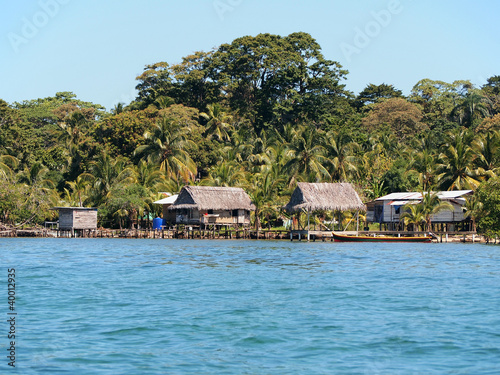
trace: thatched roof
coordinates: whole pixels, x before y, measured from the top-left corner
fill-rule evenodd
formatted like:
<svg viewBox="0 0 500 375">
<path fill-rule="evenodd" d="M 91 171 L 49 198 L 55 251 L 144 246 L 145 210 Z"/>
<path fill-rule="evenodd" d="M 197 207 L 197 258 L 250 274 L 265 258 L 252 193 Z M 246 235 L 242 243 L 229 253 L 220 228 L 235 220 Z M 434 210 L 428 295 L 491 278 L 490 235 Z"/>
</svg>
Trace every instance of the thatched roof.
<svg viewBox="0 0 500 375">
<path fill-rule="evenodd" d="M 178 198 L 173 205 L 169 207 L 170 210 L 181 209 L 215 210 L 232 210 L 237 209 L 254 210 L 255 206 L 251 202 L 250 198 L 242 188 L 226 187 L 194 186 L 184 186 L 179 194 Z"/>
<path fill-rule="evenodd" d="M 360 210 L 366 210 L 365 206 L 350 183 L 298 183 L 296 188 L 292 194 L 290 201 L 284 208 L 289 212 L 296 212 L 304 209 L 307 211 L 315 211 L 319 210 L 332 211 L 337 210 L 341 211 Z"/>
</svg>

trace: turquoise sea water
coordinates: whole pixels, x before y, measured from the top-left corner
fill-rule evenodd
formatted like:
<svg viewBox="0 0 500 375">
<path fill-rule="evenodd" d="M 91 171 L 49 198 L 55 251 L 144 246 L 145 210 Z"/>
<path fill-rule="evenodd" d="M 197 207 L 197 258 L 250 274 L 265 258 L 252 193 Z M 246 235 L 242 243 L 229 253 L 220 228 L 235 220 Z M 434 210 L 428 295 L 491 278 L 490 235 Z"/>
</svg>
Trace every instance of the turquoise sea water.
<svg viewBox="0 0 500 375">
<path fill-rule="evenodd" d="M 396 244 L 266 241 L 139 240 L 104 239 L 0 239 L 0 369 L 0 373 L 37 374 L 500 374 L 500 246 L 468 244 Z M 16 268 L 16 369 L 10 368 L 6 357 L 8 341 L 7 270 Z"/>
</svg>

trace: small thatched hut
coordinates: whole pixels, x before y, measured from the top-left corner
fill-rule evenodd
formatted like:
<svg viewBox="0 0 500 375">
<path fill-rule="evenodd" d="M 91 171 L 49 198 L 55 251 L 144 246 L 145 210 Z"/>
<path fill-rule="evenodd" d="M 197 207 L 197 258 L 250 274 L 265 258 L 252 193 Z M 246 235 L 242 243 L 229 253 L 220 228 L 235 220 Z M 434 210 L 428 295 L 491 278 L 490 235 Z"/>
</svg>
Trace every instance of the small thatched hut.
<svg viewBox="0 0 500 375">
<path fill-rule="evenodd" d="M 225 225 L 246 226 L 250 224 L 250 211 L 255 210 L 255 206 L 252 204 L 250 199 L 243 189 L 230 187 L 190 186 L 184 186 L 173 205 L 167 209 L 175 211 L 176 221 L 177 224 L 188 224 L 204 226 L 211 225 Z"/>
<path fill-rule="evenodd" d="M 354 188 L 350 183 L 309 183 L 299 182 L 291 197 L 289 203 L 285 206 L 285 210 L 292 213 L 304 210 L 307 212 L 318 211 L 360 211 L 366 209 Z"/>
</svg>

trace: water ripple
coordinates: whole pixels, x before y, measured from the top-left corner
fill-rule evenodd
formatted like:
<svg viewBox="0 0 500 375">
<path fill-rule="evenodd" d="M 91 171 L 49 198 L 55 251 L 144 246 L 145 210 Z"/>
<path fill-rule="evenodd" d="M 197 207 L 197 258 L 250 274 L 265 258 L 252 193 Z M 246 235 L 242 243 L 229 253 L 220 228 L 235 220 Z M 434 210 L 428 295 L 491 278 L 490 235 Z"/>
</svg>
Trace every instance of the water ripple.
<svg viewBox="0 0 500 375">
<path fill-rule="evenodd" d="M 18 362 L 24 374 L 279 374 L 438 374 L 447 373 L 498 374 L 500 353 L 499 314 L 500 257 L 498 247 L 475 244 L 352 244 L 275 241 L 238 241 L 83 239 L 0 239 L 0 264 L 16 270 L 16 306 L 19 320 Z"/>
</svg>

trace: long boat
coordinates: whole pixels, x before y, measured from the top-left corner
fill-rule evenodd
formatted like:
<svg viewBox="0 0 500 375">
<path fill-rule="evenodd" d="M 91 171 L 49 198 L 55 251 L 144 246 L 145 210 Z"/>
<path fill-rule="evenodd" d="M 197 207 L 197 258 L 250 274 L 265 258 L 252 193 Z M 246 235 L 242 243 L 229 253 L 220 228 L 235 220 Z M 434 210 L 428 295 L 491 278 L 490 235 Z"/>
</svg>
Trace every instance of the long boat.
<svg viewBox="0 0 500 375">
<path fill-rule="evenodd" d="M 433 237 L 429 236 L 406 237 L 386 236 L 362 236 L 348 235 L 340 234 L 333 232 L 333 237 L 335 241 L 342 242 L 412 242 L 410 243 L 417 242 L 431 242 Z"/>
</svg>

